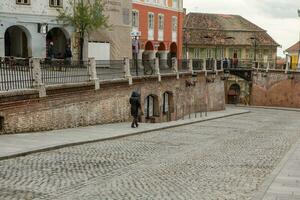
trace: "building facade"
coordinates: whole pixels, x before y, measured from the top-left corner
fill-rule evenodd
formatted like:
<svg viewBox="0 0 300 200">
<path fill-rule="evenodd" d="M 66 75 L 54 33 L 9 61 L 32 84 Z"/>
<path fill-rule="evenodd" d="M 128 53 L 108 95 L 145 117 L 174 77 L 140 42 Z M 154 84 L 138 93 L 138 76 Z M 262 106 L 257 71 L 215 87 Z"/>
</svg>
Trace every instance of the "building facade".
<svg viewBox="0 0 300 200">
<path fill-rule="evenodd" d="M 213 14 L 197 13 L 190 13 L 185 16 L 184 31 L 185 40 L 184 45 L 184 51 L 185 57 L 190 56 L 188 57 L 198 59 L 213 58 L 217 59 L 228 58 L 236 58 L 240 60 L 245 60 L 261 62 L 269 62 L 276 63 L 277 50 L 278 44 L 268 35 L 266 31 L 240 16 L 236 15 Z"/>
<path fill-rule="evenodd" d="M 60 58 L 64 56 L 64 52 L 67 44 L 71 42 L 73 35 L 73 27 L 67 27 L 57 23 L 56 16 L 58 15 L 57 8 L 67 9 L 68 5 L 67 1 L 59 0 L 0 0 L 0 57 L 8 56 L 21 57 L 45 57 L 47 46 L 50 42 L 54 42 L 54 55 L 56 58 Z"/>
<path fill-rule="evenodd" d="M 139 36 L 140 48 L 138 59 L 143 60 L 153 59 L 157 57 L 161 60 L 170 60 L 173 56 L 179 59 L 182 58 L 182 32 L 184 15 L 183 4 L 183 0 L 133 0 L 132 9 L 132 36 Z"/>
<path fill-rule="evenodd" d="M 290 69 L 295 70 L 297 70 L 300 66 L 299 62 L 300 42 L 298 42 L 292 46 L 285 51 L 285 52 L 289 53 L 287 55 L 288 62 L 290 63 Z"/>
<path fill-rule="evenodd" d="M 105 14 L 108 18 L 108 28 L 101 28 L 97 30 L 91 32 L 88 37 L 88 40 L 85 47 L 86 51 L 85 57 L 94 57 L 99 60 L 119 60 L 125 57 L 131 57 L 131 39 L 130 35 L 131 31 L 131 18 L 132 0 L 109 0 L 105 5 Z M 100 47 L 95 49 L 94 47 Z"/>
<path fill-rule="evenodd" d="M 238 63 L 238 67 L 252 67 L 253 62 L 258 62 L 261 67 L 266 67 L 269 62 L 269 67 L 275 67 L 277 56 L 277 50 L 278 44 L 268 35 L 266 31 L 240 16 L 234 15 L 215 14 L 195 13 L 190 13 L 185 16 L 184 31 L 184 57 L 205 60 L 209 58 L 220 60 L 227 58 Z M 250 97 L 251 83 L 239 77 L 232 75 L 230 75 L 225 85 L 226 103 L 242 103 L 249 104 Z"/>
</svg>

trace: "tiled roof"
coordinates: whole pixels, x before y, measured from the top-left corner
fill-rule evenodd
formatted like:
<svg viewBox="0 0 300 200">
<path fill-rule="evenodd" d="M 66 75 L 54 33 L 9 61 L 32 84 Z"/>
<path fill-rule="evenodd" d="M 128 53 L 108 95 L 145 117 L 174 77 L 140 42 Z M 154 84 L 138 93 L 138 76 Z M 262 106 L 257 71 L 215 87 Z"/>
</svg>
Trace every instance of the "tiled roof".
<svg viewBox="0 0 300 200">
<path fill-rule="evenodd" d="M 268 35 L 266 31 L 254 24 L 240 16 L 236 15 L 210 14 L 200 13 L 188 13 L 185 19 L 185 27 L 190 35 L 189 42 L 190 44 L 213 45 L 253 45 L 255 39 L 258 45 L 275 46 L 279 45 Z"/>
<path fill-rule="evenodd" d="M 287 49 L 286 51 L 290 53 L 292 52 L 296 52 L 300 50 L 300 42 L 297 42 L 297 43 Z"/>
</svg>

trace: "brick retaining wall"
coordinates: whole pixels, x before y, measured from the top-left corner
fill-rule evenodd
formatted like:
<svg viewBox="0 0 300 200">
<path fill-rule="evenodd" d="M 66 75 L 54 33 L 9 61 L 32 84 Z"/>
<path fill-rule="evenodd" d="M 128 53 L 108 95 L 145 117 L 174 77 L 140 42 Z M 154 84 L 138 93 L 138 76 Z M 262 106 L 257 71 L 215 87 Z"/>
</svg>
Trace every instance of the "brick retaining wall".
<svg viewBox="0 0 300 200">
<path fill-rule="evenodd" d="M 28 94 L 7 95 L 0 98 L 0 114 L 3 123 L 2 134 L 41 131 L 67 128 L 117 122 L 122 122 L 131 120 L 130 115 L 129 98 L 133 90 L 137 90 L 141 93 L 142 105 L 144 109 L 144 98 L 150 94 L 158 96 L 158 116 L 155 117 L 155 122 L 161 122 L 167 120 L 166 114 L 162 114 L 163 97 L 163 93 L 167 91 L 173 94 L 173 110 L 170 116 L 172 120 L 178 119 L 189 112 L 193 112 L 195 108 L 198 110 L 200 105 L 205 105 L 206 101 L 208 102 L 208 110 L 222 110 L 225 108 L 224 95 L 224 84 L 218 75 L 214 83 L 207 83 L 204 74 L 198 74 L 197 78 L 193 78 L 188 74 L 186 75 L 181 75 L 180 79 L 176 79 L 176 76 L 162 77 L 162 81 L 158 82 L 157 77 L 134 79 L 133 84 L 129 86 L 128 81 L 107 82 L 101 84 L 100 90 L 95 90 L 93 85 L 87 85 L 67 87 L 63 86 L 58 88 L 47 88 L 47 97 L 39 98 L 37 93 L 33 91 Z M 196 79 L 196 86 L 189 86 L 186 81 L 191 82 Z"/>
</svg>

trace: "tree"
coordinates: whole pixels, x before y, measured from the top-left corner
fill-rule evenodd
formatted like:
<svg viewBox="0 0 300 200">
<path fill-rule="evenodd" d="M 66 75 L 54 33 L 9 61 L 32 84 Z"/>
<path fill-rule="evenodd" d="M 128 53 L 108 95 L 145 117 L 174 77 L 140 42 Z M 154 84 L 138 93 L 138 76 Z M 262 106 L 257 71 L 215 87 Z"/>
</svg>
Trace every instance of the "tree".
<svg viewBox="0 0 300 200">
<path fill-rule="evenodd" d="M 84 39 L 89 33 L 89 32 L 102 27 L 107 29 L 108 25 L 107 23 L 108 17 L 104 13 L 104 3 L 100 0 L 69 0 L 70 9 L 56 9 L 59 13 L 57 20 L 61 22 L 66 25 L 70 25 L 74 27 L 79 34 L 80 40 L 80 60 L 83 60 L 83 53 Z"/>
</svg>

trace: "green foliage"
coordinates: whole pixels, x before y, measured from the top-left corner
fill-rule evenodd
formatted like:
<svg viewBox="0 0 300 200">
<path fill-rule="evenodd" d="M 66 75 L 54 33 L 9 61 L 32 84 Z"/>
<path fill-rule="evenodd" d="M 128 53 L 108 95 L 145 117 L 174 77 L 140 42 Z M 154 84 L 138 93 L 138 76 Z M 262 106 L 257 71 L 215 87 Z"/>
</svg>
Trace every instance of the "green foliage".
<svg viewBox="0 0 300 200">
<path fill-rule="evenodd" d="M 59 13 L 57 20 L 62 23 L 68 25 L 75 27 L 77 32 L 79 32 L 81 37 L 84 37 L 85 34 L 88 33 L 93 30 L 103 27 L 107 28 L 108 26 L 107 21 L 108 19 L 106 15 L 105 17 L 104 10 L 104 6 L 105 6 L 102 0 L 69 0 L 69 2 L 70 8 L 65 9 L 56 9 Z"/>
</svg>

